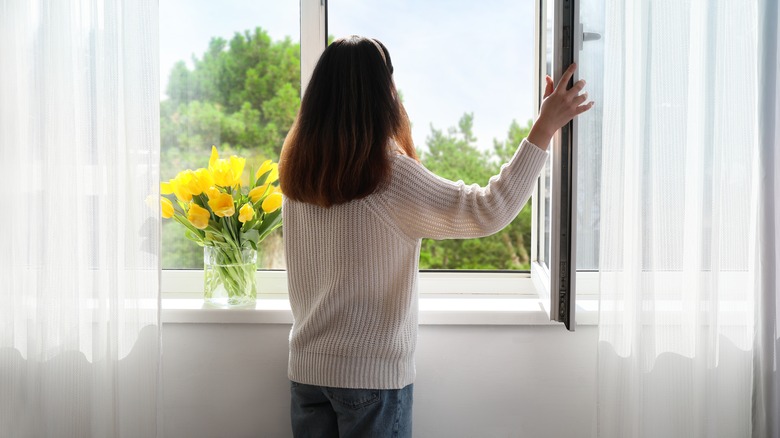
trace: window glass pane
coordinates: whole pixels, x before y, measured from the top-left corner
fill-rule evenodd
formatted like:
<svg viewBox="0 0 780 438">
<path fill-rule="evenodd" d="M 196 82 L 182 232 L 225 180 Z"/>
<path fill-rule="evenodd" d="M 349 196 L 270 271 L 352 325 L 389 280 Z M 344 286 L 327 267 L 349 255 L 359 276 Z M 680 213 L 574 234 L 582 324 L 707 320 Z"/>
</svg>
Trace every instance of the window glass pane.
<svg viewBox="0 0 780 438">
<path fill-rule="evenodd" d="M 576 261 L 578 270 L 597 270 L 599 261 L 600 192 L 601 170 L 601 129 L 603 109 L 600 103 L 603 93 L 603 62 L 604 0 L 584 0 L 578 3 L 582 31 L 587 33 L 586 40 L 582 42 L 578 65 L 578 76 L 586 80 L 586 89 L 590 99 L 598 103 L 590 110 L 577 118 L 578 125 L 576 151 L 577 155 L 577 223 Z M 548 266 L 550 251 L 550 190 L 554 190 L 551 186 L 551 161 L 549 160 L 543 171 L 540 187 L 544 198 L 538 215 L 539 237 L 538 241 L 539 260 L 543 265 Z M 552 76 L 552 28 L 554 8 L 554 0 L 544 0 L 546 27 L 544 43 L 545 62 L 542 73 Z"/>
<path fill-rule="evenodd" d="M 540 238 L 540 244 L 542 245 L 541 260 L 545 266 L 549 268 L 551 249 L 551 185 L 552 169 L 551 154 L 549 155 L 541 176 L 542 178 L 542 189 L 544 210 L 541 211 L 543 218 L 541 222 L 543 228 L 543 240 Z M 552 150 L 551 146 L 548 150 Z"/>
<path fill-rule="evenodd" d="M 277 161 L 282 144 L 300 104 L 300 23 L 299 3 L 264 0 L 196 1 L 160 0 L 161 138 L 161 180 L 166 181 L 174 177 L 180 170 L 207 167 L 211 146 L 216 145 L 222 158 L 234 154 L 247 158 L 244 179 L 266 159 Z M 184 228 L 172 220 L 164 220 L 162 234 L 163 269 L 203 268 L 203 250 L 184 236 Z M 282 234 L 277 230 L 260 245 L 258 266 L 262 268 L 284 268 Z"/>
<path fill-rule="evenodd" d="M 576 261 L 578 270 L 597 270 L 599 265 L 600 193 L 601 176 L 602 124 L 603 108 L 604 42 L 604 0 L 582 0 L 579 4 L 583 35 L 578 65 L 579 77 L 587 81 L 586 90 L 590 99 L 597 102 L 592 109 L 578 117 L 576 152 L 577 156 L 577 226 Z"/>
<path fill-rule="evenodd" d="M 426 1 L 329 0 L 328 5 L 328 30 L 333 37 L 341 37 L 356 34 L 380 39 L 388 48 L 394 64 L 394 78 L 412 123 L 413 136 L 424 166 L 445 178 L 484 185 L 512 155 L 528 131 L 533 114 L 534 72 L 534 0 Z M 531 205 L 530 201 L 511 225 L 496 235 L 480 239 L 423 242 L 420 267 L 424 269 L 529 269 L 531 234 Z"/>
<path fill-rule="evenodd" d="M 542 199 L 539 203 L 540 209 L 537 223 L 539 228 L 537 242 L 539 246 L 538 250 L 539 262 L 549 269 L 551 246 L 551 205 L 552 159 L 553 149 L 552 144 L 548 145 L 549 156 L 541 175 L 539 192 Z M 541 65 L 542 71 L 541 77 L 547 76 L 554 77 L 552 69 L 553 55 L 553 43 L 552 39 L 553 31 L 554 1 L 550 0 L 543 0 L 544 18 L 546 24 L 542 42 L 544 61 Z"/>
</svg>

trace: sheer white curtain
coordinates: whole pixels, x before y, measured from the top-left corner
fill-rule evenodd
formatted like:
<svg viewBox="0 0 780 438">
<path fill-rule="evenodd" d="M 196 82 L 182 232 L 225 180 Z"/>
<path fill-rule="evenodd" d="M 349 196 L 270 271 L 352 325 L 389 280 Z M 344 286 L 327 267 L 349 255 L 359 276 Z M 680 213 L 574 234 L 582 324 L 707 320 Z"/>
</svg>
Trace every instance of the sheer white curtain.
<svg viewBox="0 0 780 438">
<path fill-rule="evenodd" d="M 160 366 L 158 181 L 159 153 L 159 84 L 157 45 L 157 0 L 0 0 L 0 180 L 2 184 L 0 263 L 0 437 L 152 437 L 157 435 Z"/>
<path fill-rule="evenodd" d="M 758 77 L 761 91 L 759 97 L 759 152 L 758 183 L 759 203 L 756 260 L 757 288 L 756 311 L 756 339 L 754 345 L 753 417 L 754 421 L 753 438 L 769 437 L 780 438 L 780 328 L 780 145 L 780 34 L 777 27 L 780 22 L 780 8 L 777 0 L 764 0 L 760 2 L 759 24 L 759 70 Z"/>
<path fill-rule="evenodd" d="M 772 71 L 758 72 L 763 48 L 768 42 L 759 37 L 759 25 L 768 3 L 722 0 L 607 0 L 606 12 L 600 263 L 601 291 L 598 381 L 598 431 L 600 437 L 749 437 L 754 427 L 753 368 L 757 361 L 754 331 L 764 321 L 757 317 L 757 256 L 759 204 L 759 147 L 775 149 L 759 132 L 759 101 L 766 91 L 759 81 L 761 74 L 779 74 L 775 63 Z"/>
</svg>

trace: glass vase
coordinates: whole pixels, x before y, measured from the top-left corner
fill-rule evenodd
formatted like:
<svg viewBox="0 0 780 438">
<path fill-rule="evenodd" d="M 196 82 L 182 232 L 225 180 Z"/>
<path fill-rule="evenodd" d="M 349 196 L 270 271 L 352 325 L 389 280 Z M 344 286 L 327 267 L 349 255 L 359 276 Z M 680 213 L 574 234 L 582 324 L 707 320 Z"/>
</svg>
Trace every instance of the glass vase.
<svg viewBox="0 0 780 438">
<path fill-rule="evenodd" d="M 226 248 L 205 246 L 204 251 L 204 300 L 207 305 L 222 307 L 247 307 L 255 305 L 257 296 L 256 275 L 257 251 L 250 249 L 239 250 L 234 248 Z"/>
</svg>

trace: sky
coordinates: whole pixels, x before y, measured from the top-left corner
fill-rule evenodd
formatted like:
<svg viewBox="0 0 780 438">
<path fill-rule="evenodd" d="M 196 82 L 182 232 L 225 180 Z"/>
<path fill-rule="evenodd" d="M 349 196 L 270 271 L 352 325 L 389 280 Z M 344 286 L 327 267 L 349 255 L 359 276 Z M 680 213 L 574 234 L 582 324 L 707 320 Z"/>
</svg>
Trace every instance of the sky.
<svg viewBox="0 0 780 438">
<path fill-rule="evenodd" d="M 401 92 L 413 126 L 413 137 L 418 147 L 423 145 L 432 125 L 443 130 L 456 125 L 461 116 L 468 111 L 474 113 L 474 131 L 481 149 L 491 148 L 493 138 L 504 139 L 512 119 L 523 123 L 533 117 L 534 2 L 529 0 L 397 0 L 392 2 L 373 0 L 328 0 L 328 33 L 336 37 L 358 34 L 379 39 L 387 46 L 393 61 L 396 86 Z M 211 37 L 231 38 L 234 34 L 260 26 L 276 40 L 287 36 L 299 41 L 299 0 L 160 0 L 160 55 L 161 89 L 165 90 L 170 69 L 180 59 L 189 62 L 193 55 L 202 56 Z"/>
</svg>

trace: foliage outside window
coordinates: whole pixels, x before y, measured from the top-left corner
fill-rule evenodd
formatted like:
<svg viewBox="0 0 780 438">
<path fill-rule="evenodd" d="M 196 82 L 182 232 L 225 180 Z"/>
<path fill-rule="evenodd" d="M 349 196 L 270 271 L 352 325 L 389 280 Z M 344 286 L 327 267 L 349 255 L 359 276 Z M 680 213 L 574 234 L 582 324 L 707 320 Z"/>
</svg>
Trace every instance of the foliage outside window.
<svg viewBox="0 0 780 438">
<path fill-rule="evenodd" d="M 508 130 L 507 139 L 503 141 L 494 140 L 493 150 L 483 151 L 478 148 L 472 132 L 473 114 L 464 114 L 456 127 L 451 127 L 445 132 L 432 127 L 430 135 L 426 138 L 426 149 L 420 153 L 422 163 L 433 172 L 445 178 L 456 180 L 462 179 L 467 184 L 477 183 L 484 186 L 490 177 L 498 173 L 501 165 L 512 157 L 523 138 L 527 136 L 531 122 L 524 126 L 513 121 Z M 420 269 L 449 269 L 528 270 L 530 266 L 531 220 L 531 205 L 529 201 L 524 207 L 516 219 L 507 227 L 497 234 L 478 239 L 436 241 L 427 239 L 422 242 Z"/>
</svg>

